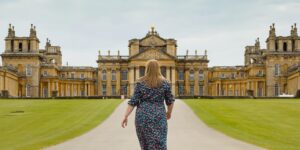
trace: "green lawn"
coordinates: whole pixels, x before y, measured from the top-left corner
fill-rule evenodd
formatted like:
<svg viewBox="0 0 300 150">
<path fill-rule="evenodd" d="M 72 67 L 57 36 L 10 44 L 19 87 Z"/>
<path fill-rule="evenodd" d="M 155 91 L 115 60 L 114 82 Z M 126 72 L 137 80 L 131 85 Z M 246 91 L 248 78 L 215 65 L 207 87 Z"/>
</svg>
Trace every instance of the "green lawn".
<svg viewBox="0 0 300 150">
<path fill-rule="evenodd" d="M 192 109 L 207 125 L 235 138 L 266 148 L 274 150 L 300 150 L 300 100 L 263 100 L 255 99 L 257 100 L 250 99 L 252 100 L 187 100 L 185 101 Z"/>
<path fill-rule="evenodd" d="M 0 100 L 0 150 L 35 150 L 59 143 L 82 134 L 87 131 L 98 125 L 111 114 L 114 109 L 120 104 L 121 100 Z"/>
</svg>

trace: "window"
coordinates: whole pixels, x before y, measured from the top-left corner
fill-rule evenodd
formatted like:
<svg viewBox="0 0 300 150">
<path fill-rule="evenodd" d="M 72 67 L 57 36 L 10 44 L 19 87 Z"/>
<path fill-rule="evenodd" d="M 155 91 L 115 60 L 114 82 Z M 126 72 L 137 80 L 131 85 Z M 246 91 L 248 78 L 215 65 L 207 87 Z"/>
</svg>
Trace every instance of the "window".
<svg viewBox="0 0 300 150">
<path fill-rule="evenodd" d="M 77 96 L 77 89 L 76 85 L 73 85 L 73 96 Z"/>
<path fill-rule="evenodd" d="M 223 72 L 220 77 L 221 78 L 225 78 L 225 74 Z"/>
<path fill-rule="evenodd" d="M 127 70 L 122 70 L 121 73 L 121 79 L 123 80 L 127 80 L 127 73 L 128 75 Z"/>
<path fill-rule="evenodd" d="M 275 42 L 275 51 L 279 50 L 278 49 L 278 44 L 279 43 Z"/>
<path fill-rule="evenodd" d="M 190 85 L 190 95 L 194 95 L 194 85 Z"/>
<path fill-rule="evenodd" d="M 103 70 L 102 73 L 102 80 L 106 80 L 106 70 Z"/>
<path fill-rule="evenodd" d="M 106 93 L 106 85 L 102 85 L 102 95 L 104 95 L 105 97 Z"/>
<path fill-rule="evenodd" d="M 234 79 L 235 79 L 235 73 L 231 73 L 231 78 Z"/>
<path fill-rule="evenodd" d="M 25 90 L 26 94 L 26 97 L 30 97 L 31 93 L 31 88 L 29 84 L 24 85 L 26 86 L 26 92 Z"/>
<path fill-rule="evenodd" d="M 239 96 L 239 91 L 237 90 L 235 90 L 235 96 Z"/>
<path fill-rule="evenodd" d="M 83 73 L 80 75 L 81 80 L 82 79 L 86 78 L 85 77 Z"/>
<path fill-rule="evenodd" d="M 184 71 L 183 70 L 179 70 L 179 80 L 184 80 Z"/>
<path fill-rule="evenodd" d="M 23 44 L 21 43 L 19 43 L 19 51 L 21 52 L 23 49 Z"/>
<path fill-rule="evenodd" d="M 166 79 L 166 67 L 161 67 L 161 73 Z"/>
<path fill-rule="evenodd" d="M 116 85 L 112 85 L 112 95 L 116 95 Z"/>
<path fill-rule="evenodd" d="M 287 51 L 287 43 L 285 41 L 283 44 L 283 51 Z"/>
<path fill-rule="evenodd" d="M 43 76 L 48 76 L 48 72 L 46 70 L 43 72 Z"/>
<path fill-rule="evenodd" d="M 184 88 L 183 84 L 179 84 L 179 89 L 178 87 L 179 93 L 179 95 L 184 95 Z"/>
<path fill-rule="evenodd" d="M 201 85 L 199 87 L 199 95 L 202 96 L 204 95 L 204 87 L 205 86 Z"/>
<path fill-rule="evenodd" d="M 193 81 L 194 79 L 194 71 L 192 70 L 190 70 L 189 76 L 189 80 Z"/>
<path fill-rule="evenodd" d="M 204 80 L 204 71 L 203 70 L 199 70 L 199 80 L 202 81 Z"/>
<path fill-rule="evenodd" d="M 121 88 L 121 94 L 123 95 L 127 95 L 127 86 L 126 85 L 122 85 Z"/>
<path fill-rule="evenodd" d="M 65 74 L 61 74 L 61 78 L 65 78 Z"/>
<path fill-rule="evenodd" d="M 32 74 L 32 69 L 30 65 L 28 63 L 25 67 L 25 70 L 26 76 L 31 76 Z"/>
<path fill-rule="evenodd" d="M 279 95 L 279 87 L 277 82 L 275 85 L 275 92 L 274 90 L 275 96 L 277 96 Z"/>
<path fill-rule="evenodd" d="M 145 66 L 144 68 L 143 66 L 139 68 L 139 71 L 140 77 L 145 76 Z"/>
<path fill-rule="evenodd" d="M 116 71 L 114 70 L 112 70 L 112 81 L 115 81 L 116 79 Z"/>
<path fill-rule="evenodd" d="M 274 75 L 277 76 L 280 74 L 280 65 L 279 64 L 275 64 L 275 70 Z"/>
<path fill-rule="evenodd" d="M 71 73 L 71 78 L 74 79 L 75 77 L 75 73 Z"/>
</svg>

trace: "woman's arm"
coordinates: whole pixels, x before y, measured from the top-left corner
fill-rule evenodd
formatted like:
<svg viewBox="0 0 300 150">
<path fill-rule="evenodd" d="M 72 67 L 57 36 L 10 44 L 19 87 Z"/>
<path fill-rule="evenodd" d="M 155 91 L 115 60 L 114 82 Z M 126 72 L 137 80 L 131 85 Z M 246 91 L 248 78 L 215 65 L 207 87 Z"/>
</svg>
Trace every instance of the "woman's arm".
<svg viewBox="0 0 300 150">
<path fill-rule="evenodd" d="M 166 112 L 167 116 L 167 119 L 170 119 L 171 117 L 172 112 L 174 104 L 173 102 L 171 105 L 167 105 L 167 114 Z"/>
<path fill-rule="evenodd" d="M 134 108 L 134 106 L 130 105 L 129 104 L 126 110 L 125 115 L 122 122 L 122 126 L 124 129 L 126 125 L 127 127 L 128 117 L 130 115 Z"/>
</svg>

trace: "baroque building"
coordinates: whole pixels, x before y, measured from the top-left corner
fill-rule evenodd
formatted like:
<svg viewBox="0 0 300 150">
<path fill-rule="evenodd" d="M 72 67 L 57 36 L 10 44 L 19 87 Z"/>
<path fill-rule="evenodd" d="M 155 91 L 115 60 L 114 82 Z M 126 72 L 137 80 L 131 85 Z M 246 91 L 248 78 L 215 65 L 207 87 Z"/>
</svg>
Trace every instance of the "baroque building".
<svg viewBox="0 0 300 150">
<path fill-rule="evenodd" d="M 149 59 L 156 59 L 160 62 L 162 75 L 169 80 L 172 86 L 172 92 L 176 97 L 185 96 L 247 96 L 252 95 L 258 97 L 270 96 L 269 97 L 277 96 L 284 93 L 295 95 L 300 88 L 300 39 L 297 33 L 296 23 L 292 26 L 290 36 L 276 36 L 274 23 L 270 28 L 268 37 L 266 41 L 267 48 L 261 48 L 259 39 L 256 40 L 254 45 L 245 46 L 244 65 L 240 66 L 220 66 L 208 67 L 209 62 L 206 49 L 201 56 L 196 50 L 193 55 L 187 50 L 185 55 L 177 55 L 177 41 L 174 39 L 166 39 L 161 37 L 153 27 L 142 39 L 129 39 L 129 56 L 120 55 L 120 51 L 115 55 L 111 55 L 109 50 L 105 56 L 99 50 L 97 63 L 99 67 L 77 66 L 62 66 L 62 56 L 60 47 L 51 45 L 51 41 L 47 39 L 44 49 L 39 48 L 40 41 L 37 36 L 36 27 L 31 25 L 29 36 L 23 37 L 19 37 L 15 35 L 15 31 L 13 26 L 9 25 L 8 34 L 5 40 L 5 51 L 1 54 L 2 60 L 2 65 L 0 69 L 0 88 L 2 96 L 19 97 L 46 97 L 57 96 L 61 97 L 78 96 L 100 96 L 117 97 L 121 95 L 130 96 L 133 94 L 134 84 L 137 79 L 145 74 L 145 62 Z"/>
</svg>

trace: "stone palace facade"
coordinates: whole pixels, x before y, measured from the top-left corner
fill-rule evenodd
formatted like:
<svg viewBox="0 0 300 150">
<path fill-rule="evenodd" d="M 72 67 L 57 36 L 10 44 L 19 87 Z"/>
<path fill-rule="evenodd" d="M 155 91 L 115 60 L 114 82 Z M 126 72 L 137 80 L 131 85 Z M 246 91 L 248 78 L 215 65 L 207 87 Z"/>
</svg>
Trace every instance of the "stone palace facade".
<svg viewBox="0 0 300 150">
<path fill-rule="evenodd" d="M 47 39 L 44 49 L 39 48 L 40 41 L 37 36 L 36 27 L 31 25 L 29 36 L 21 37 L 15 35 L 15 31 L 13 26 L 9 25 L 8 34 L 5 40 L 5 49 L 1 55 L 2 59 L 2 65 L 0 68 L 0 88 L 2 96 L 19 97 L 46 97 L 57 96 L 62 97 L 85 96 L 101 96 L 116 97 L 122 95 L 131 96 L 133 93 L 134 83 L 137 79 L 145 74 L 145 62 L 149 59 L 157 59 L 161 65 L 161 71 L 164 77 L 168 79 L 172 85 L 172 92 L 176 97 L 181 96 L 245 96 L 252 95 L 258 97 L 271 96 L 269 97 L 277 96 L 284 93 L 295 95 L 300 88 L 300 39 L 297 33 L 297 28 L 295 23 L 291 28 L 291 32 L 289 36 L 277 36 L 275 32 L 275 27 L 273 23 L 269 30 L 269 35 L 266 41 L 267 48 L 261 48 L 259 39 L 256 40 L 254 45 L 246 46 L 244 58 L 245 62 L 243 66 L 220 66 L 208 67 L 209 62 L 206 49 L 201 55 L 196 51 L 192 54 L 187 50 L 185 55 L 177 55 L 177 41 L 174 39 L 166 39 L 161 37 L 153 27 L 142 39 L 129 39 L 129 56 L 121 56 L 119 50 L 117 55 L 111 55 L 109 50 L 106 56 L 98 52 L 98 67 L 62 66 L 62 56 L 60 47 L 51 45 L 50 41 Z"/>
</svg>

